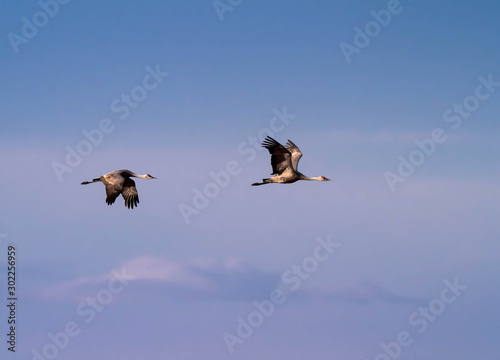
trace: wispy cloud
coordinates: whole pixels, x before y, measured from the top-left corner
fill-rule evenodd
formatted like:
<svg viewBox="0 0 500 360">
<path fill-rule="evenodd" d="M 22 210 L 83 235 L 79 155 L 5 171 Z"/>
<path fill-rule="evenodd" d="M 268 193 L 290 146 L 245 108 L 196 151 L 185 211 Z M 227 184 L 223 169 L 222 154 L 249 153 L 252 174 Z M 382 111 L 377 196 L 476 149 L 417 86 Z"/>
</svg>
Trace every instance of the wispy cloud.
<svg viewBox="0 0 500 360">
<path fill-rule="evenodd" d="M 403 144 L 412 144 L 417 139 L 428 137 L 428 132 L 422 131 L 395 131 L 385 130 L 369 132 L 365 131 L 347 130 L 343 130 L 341 131 L 335 131 L 324 134 L 323 136 L 337 144 L 376 144 L 380 145 Z M 458 142 L 464 141 L 466 135 L 462 134 L 453 134 L 450 138 L 451 141 Z"/>
<path fill-rule="evenodd" d="M 259 287 L 272 288 L 278 279 L 277 275 L 258 270 L 242 264 L 238 260 L 231 258 L 222 262 L 217 262 L 209 260 L 194 260 L 183 263 L 169 261 L 160 257 L 148 256 L 141 256 L 125 262 L 117 266 L 125 271 L 127 275 L 133 277 L 132 283 L 151 289 L 151 283 L 154 288 L 171 289 L 170 294 L 176 297 L 183 298 L 186 294 L 197 297 L 224 300 L 242 300 L 246 298 L 253 299 L 255 292 Z M 111 280 L 116 275 L 112 271 L 91 276 L 79 277 L 71 280 L 63 281 L 36 289 L 35 296 L 47 301 L 79 301 L 95 288 L 101 286 Z"/>
<path fill-rule="evenodd" d="M 366 282 L 354 283 L 348 286 L 324 288 L 306 289 L 302 292 L 298 292 L 295 298 L 297 301 L 315 299 L 328 302 L 343 303 L 364 306 L 371 305 L 377 303 L 385 303 L 397 305 L 401 305 L 408 304 L 418 306 L 427 303 L 423 297 L 412 296 L 399 294 L 393 291 L 372 283 Z"/>
<path fill-rule="evenodd" d="M 133 277 L 131 288 L 136 290 L 131 293 L 161 293 L 163 297 L 172 300 L 203 301 L 224 301 L 249 302 L 269 296 L 269 292 L 281 284 L 281 273 L 265 271 L 251 267 L 233 258 L 220 262 L 209 260 L 193 260 L 183 263 L 169 261 L 160 257 L 148 256 L 141 256 L 116 266 L 125 270 L 126 275 Z M 390 290 L 375 284 L 363 282 L 357 282 L 350 285 L 346 285 L 319 287 L 304 287 L 290 294 L 292 300 L 300 302 L 307 299 L 314 299 L 330 302 L 345 303 L 364 306 L 379 302 L 394 304 L 407 304 L 420 305 L 426 302 L 423 298 L 397 294 Z M 113 278 L 115 274 L 111 271 L 93 276 L 79 277 L 40 288 L 35 291 L 36 297 L 48 301 L 66 302 L 71 301 L 80 301 Z"/>
</svg>

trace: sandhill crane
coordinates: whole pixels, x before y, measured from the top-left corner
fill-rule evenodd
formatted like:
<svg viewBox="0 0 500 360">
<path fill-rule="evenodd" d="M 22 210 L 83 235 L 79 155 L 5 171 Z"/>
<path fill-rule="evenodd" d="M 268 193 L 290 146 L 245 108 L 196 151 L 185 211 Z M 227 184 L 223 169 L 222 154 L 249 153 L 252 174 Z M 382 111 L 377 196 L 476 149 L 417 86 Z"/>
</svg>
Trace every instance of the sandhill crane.
<svg viewBox="0 0 500 360">
<path fill-rule="evenodd" d="M 315 177 L 309 177 L 304 175 L 298 171 L 298 163 L 302 155 L 300 149 L 291 141 L 289 139 L 285 147 L 269 136 L 262 142 L 262 146 L 268 149 L 271 156 L 271 162 L 274 176 L 267 179 L 263 179 L 263 183 L 253 183 L 252 186 L 257 186 L 270 183 L 293 183 L 299 180 L 320 181 L 333 181 L 323 176 Z"/>
<path fill-rule="evenodd" d="M 87 181 L 81 183 L 81 185 L 90 184 L 96 182 L 100 182 L 104 183 L 106 190 L 106 203 L 111 206 L 115 201 L 117 197 L 121 194 L 125 201 L 125 205 L 130 209 L 138 206 L 139 200 L 138 193 L 134 181 L 130 178 L 133 177 L 148 179 L 157 179 L 149 174 L 143 175 L 139 175 L 125 169 L 117 170 L 101 176 L 89 182 Z"/>
</svg>

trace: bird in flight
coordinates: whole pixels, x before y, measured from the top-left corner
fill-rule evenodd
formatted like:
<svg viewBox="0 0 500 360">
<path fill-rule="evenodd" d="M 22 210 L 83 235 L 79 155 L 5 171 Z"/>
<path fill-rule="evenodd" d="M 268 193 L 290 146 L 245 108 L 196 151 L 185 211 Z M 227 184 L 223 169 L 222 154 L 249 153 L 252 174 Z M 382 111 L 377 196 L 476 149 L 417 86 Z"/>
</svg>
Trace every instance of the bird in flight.
<svg viewBox="0 0 500 360">
<path fill-rule="evenodd" d="M 117 197 L 121 194 L 125 201 L 125 205 L 130 209 L 138 206 L 139 200 L 138 193 L 134 181 L 130 178 L 132 177 L 148 179 L 157 179 L 149 174 L 143 175 L 139 175 L 125 169 L 122 169 L 108 173 L 90 181 L 81 182 L 81 185 L 92 184 L 90 183 L 100 182 L 104 183 L 106 190 L 106 203 L 111 206 L 115 201 Z"/>
<path fill-rule="evenodd" d="M 300 150 L 292 141 L 288 140 L 286 147 L 277 142 L 277 141 L 269 136 L 267 136 L 262 143 L 262 147 L 266 147 L 271 155 L 271 162 L 273 173 L 272 172 L 273 177 L 267 179 L 263 179 L 263 183 L 253 183 L 252 186 L 257 186 L 270 183 L 293 183 L 299 180 L 320 181 L 333 181 L 323 176 L 315 177 L 309 177 L 304 175 L 298 171 L 298 163 L 302 155 Z"/>
</svg>

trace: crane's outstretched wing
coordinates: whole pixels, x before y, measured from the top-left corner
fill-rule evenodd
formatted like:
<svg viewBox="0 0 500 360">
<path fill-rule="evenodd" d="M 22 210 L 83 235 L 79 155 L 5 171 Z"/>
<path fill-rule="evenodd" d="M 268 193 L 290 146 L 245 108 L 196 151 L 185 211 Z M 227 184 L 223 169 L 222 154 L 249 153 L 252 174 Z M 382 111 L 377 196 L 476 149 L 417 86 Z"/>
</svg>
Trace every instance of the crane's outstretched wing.
<svg viewBox="0 0 500 360">
<path fill-rule="evenodd" d="M 298 171 L 298 163 L 302 156 L 302 154 L 299 148 L 290 140 L 289 139 L 286 145 L 286 149 L 290 151 L 291 153 L 291 162 L 295 171 Z"/>
<path fill-rule="evenodd" d="M 285 147 L 269 136 L 267 136 L 261 145 L 267 149 L 271 155 L 271 161 L 273 172 L 272 174 L 280 174 L 286 170 L 287 168 L 292 169 L 291 154 Z"/>
<path fill-rule="evenodd" d="M 138 205 L 139 201 L 138 193 L 133 180 L 129 178 L 125 178 L 125 180 L 123 184 L 123 188 L 121 192 L 123 197 L 125 201 L 125 205 L 129 208 L 133 208 Z"/>
<path fill-rule="evenodd" d="M 107 183 L 105 185 L 107 198 L 106 196 L 106 202 L 108 205 L 112 205 L 115 201 L 118 196 L 120 195 L 122 188 L 121 184 L 117 184 Z"/>
</svg>

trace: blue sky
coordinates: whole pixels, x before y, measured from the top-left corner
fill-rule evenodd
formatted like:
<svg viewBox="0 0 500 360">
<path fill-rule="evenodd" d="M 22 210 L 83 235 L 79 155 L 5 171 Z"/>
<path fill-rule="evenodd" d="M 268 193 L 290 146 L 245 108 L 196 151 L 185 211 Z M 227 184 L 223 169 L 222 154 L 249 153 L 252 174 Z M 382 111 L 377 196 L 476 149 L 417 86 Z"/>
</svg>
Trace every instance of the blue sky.
<svg viewBox="0 0 500 360">
<path fill-rule="evenodd" d="M 5 358 L 35 358 L 34 351 L 49 359 L 200 359 L 254 359 L 258 358 L 380 360 L 391 356 L 408 359 L 498 359 L 498 279 L 499 147 L 497 139 L 500 91 L 498 2 L 442 1 L 226 1 L 216 2 L 232 8 L 219 16 L 213 1 L 81 2 L 56 3 L 46 0 L 1 3 L 1 81 L 0 162 L 2 166 L 1 266 L 5 268 L 8 243 L 18 248 L 18 294 L 16 355 L 2 348 Z M 249 186 L 271 173 L 268 151 L 253 148 L 249 140 L 270 132 L 279 142 L 294 141 L 304 153 L 299 169 L 307 175 L 332 177 L 333 183 L 300 182 L 292 185 Z M 83 186 L 79 183 L 123 167 L 159 180 L 136 180 L 141 202 L 135 210 L 125 208 L 121 197 L 109 208 L 102 184 Z M 356 31 L 373 25 L 373 12 L 387 14 L 390 9 L 398 9 L 364 48 L 360 48 L 347 62 L 340 44 L 356 45 Z M 285 298 L 245 339 L 238 334 L 238 325 L 278 290 Z M 212 175 L 235 163 L 239 171 L 199 210 L 192 200 L 213 181 Z M 108 131 L 94 138 L 95 144 L 85 148 L 86 132 L 95 133 L 104 122 Z M 45 21 L 32 38 L 26 37 L 26 22 Z M 186 220 L 179 209 L 184 204 L 198 210 Z M 68 327 L 75 336 L 61 335 L 59 348 L 53 336 Z M 339 246 L 331 253 L 319 244 L 327 240 Z M 291 272 L 314 264 L 305 278 Z M 223 334 L 238 336 L 241 341 L 228 346 Z M 68 151 L 86 151 L 77 159 L 68 160 Z M 415 168 L 409 176 L 401 166 L 403 160 Z M 434 129 L 442 129 L 441 142 L 432 139 Z M 53 17 L 39 13 L 49 6 L 56 13 Z M 12 36 L 25 37 L 26 41 L 12 45 Z M 399 180 L 391 185 L 386 179 L 389 172 Z M 277 114 L 286 114 L 287 123 L 276 120 Z M 7 287 L 5 274 L 0 280 L 2 290 Z M 54 163 L 66 168 L 58 175 Z M 121 283 L 115 274 L 128 274 Z M 416 144 L 427 144 L 428 154 Z M 87 302 L 97 298 L 95 309 Z"/>
</svg>

